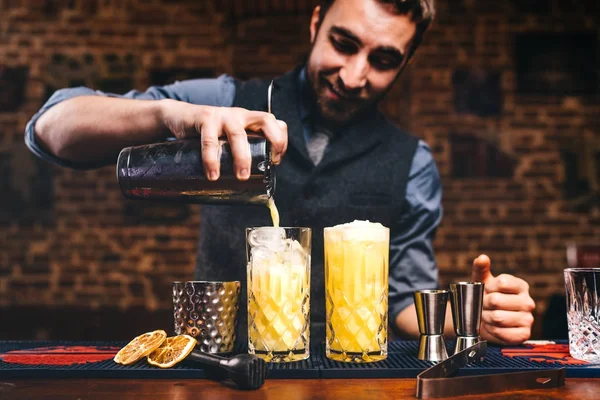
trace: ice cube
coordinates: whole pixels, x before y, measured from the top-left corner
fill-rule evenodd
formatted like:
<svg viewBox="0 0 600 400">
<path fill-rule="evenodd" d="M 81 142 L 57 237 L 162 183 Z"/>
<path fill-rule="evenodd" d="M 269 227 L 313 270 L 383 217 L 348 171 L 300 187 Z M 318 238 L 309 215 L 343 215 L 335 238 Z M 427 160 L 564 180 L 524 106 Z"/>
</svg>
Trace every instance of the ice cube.
<svg viewBox="0 0 600 400">
<path fill-rule="evenodd" d="M 270 249 L 274 251 L 280 251 L 284 249 L 285 245 L 285 230 L 281 228 L 269 227 L 259 227 L 251 231 L 248 236 L 248 241 L 251 247 L 260 246 L 268 247 Z"/>
<path fill-rule="evenodd" d="M 289 250 L 294 251 L 296 251 L 304 254 L 307 252 L 306 251 L 303 247 L 297 240 L 289 239 L 288 238 L 287 242 Z"/>
<path fill-rule="evenodd" d="M 298 269 L 303 270 L 306 263 L 306 257 L 304 252 L 296 251 L 287 251 L 282 254 L 283 261 L 286 266 L 294 268 L 293 271 L 294 272 L 298 271 Z"/>
<path fill-rule="evenodd" d="M 256 266 L 257 264 L 261 265 L 265 263 L 269 263 L 273 262 L 277 255 L 275 251 L 268 247 L 264 246 L 257 246 L 251 248 L 252 263 Z"/>
<path fill-rule="evenodd" d="M 287 239 L 285 251 L 282 256 L 284 263 L 288 266 L 300 266 L 305 267 L 307 260 L 307 253 L 300 243 L 295 240 Z"/>
</svg>

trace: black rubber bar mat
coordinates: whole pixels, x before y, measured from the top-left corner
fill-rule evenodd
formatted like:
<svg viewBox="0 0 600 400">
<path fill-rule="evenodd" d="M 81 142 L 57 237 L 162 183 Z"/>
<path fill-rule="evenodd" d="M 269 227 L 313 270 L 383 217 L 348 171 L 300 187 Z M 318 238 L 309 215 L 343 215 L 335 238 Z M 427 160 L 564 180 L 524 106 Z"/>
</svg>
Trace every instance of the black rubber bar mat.
<svg viewBox="0 0 600 400">
<path fill-rule="evenodd" d="M 554 343 L 534 344 L 515 347 L 498 347 L 489 344 L 484 362 L 475 363 L 467 366 L 460 371 L 458 375 L 476 375 L 515 372 L 526 370 L 532 370 L 567 367 L 566 376 L 571 377 L 600 377 L 600 366 L 574 359 L 570 356 L 567 342 L 558 342 Z M 391 342 L 388 347 L 388 356 L 386 360 L 367 364 L 337 362 L 324 357 L 320 357 L 322 378 L 413 378 L 423 371 L 436 363 L 423 361 L 417 359 L 418 343 L 413 341 Z M 447 345 L 448 355 L 452 354 L 454 342 L 448 341 Z"/>
<path fill-rule="evenodd" d="M 169 369 L 162 369 L 149 365 L 144 359 L 126 367 L 115 363 L 111 360 L 122 345 L 126 344 L 119 342 L 78 342 L 0 341 L 0 377 L 5 378 L 27 377 L 32 378 L 173 378 L 179 379 L 194 378 L 204 378 L 205 374 L 201 367 L 193 362 L 185 361 Z M 325 358 L 324 346 L 315 346 L 311 351 L 311 357 L 305 361 L 283 364 L 273 363 L 269 365 L 269 379 L 345 378 L 413 378 L 434 363 L 418 360 L 416 356 L 418 343 L 411 341 L 389 343 L 388 358 L 383 361 L 365 364 L 336 362 Z M 591 364 L 571 358 L 568 352 L 568 344 L 561 342 L 531 345 L 515 347 L 499 347 L 489 346 L 485 361 L 470 365 L 461 370 L 461 375 L 472 375 L 511 372 L 526 370 L 567 367 L 567 377 L 600 377 L 600 365 Z M 448 350 L 451 350 L 452 342 L 448 342 Z M 243 351 L 241 347 L 237 351 Z"/>
</svg>

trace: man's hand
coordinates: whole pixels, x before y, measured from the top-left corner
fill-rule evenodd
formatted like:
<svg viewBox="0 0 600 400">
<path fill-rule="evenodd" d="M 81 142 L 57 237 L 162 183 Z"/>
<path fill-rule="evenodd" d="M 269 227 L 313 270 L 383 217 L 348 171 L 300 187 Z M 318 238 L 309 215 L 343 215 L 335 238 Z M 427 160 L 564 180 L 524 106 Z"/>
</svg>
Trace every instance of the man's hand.
<svg viewBox="0 0 600 400">
<path fill-rule="evenodd" d="M 491 262 L 488 256 L 482 254 L 473 262 L 472 277 L 473 281 L 485 283 L 481 329 L 480 333 L 483 338 L 499 344 L 512 345 L 520 344 L 530 338 L 532 325 L 534 320 L 532 312 L 535 308 L 535 303 L 529 294 L 529 285 L 523 280 L 512 275 L 504 274 L 494 277 L 490 272 Z"/>
<path fill-rule="evenodd" d="M 188 137 L 199 136 L 202 144 L 202 155 L 203 163 L 208 179 L 213 180 L 218 179 L 220 173 L 219 154 L 219 137 L 226 136 L 230 144 L 234 161 L 234 170 L 238 179 L 245 180 L 249 178 L 251 165 L 251 157 L 247 139 L 246 130 L 262 132 L 271 144 L 272 161 L 278 165 L 287 148 L 287 125 L 282 121 L 276 119 L 274 115 L 266 112 L 250 111 L 242 108 L 230 107 L 219 107 L 195 105 L 173 100 L 163 100 L 163 107 L 162 118 L 165 126 L 179 139 Z"/>
</svg>

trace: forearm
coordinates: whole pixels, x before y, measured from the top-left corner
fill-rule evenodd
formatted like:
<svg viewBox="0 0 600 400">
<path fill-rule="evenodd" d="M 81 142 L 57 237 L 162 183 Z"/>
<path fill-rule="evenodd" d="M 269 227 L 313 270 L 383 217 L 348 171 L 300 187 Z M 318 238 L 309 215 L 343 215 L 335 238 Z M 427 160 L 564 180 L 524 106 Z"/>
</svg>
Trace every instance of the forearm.
<svg viewBox="0 0 600 400">
<path fill-rule="evenodd" d="M 114 156 L 115 160 L 120 150 L 127 146 L 158 141 L 166 137 L 170 133 L 163 123 L 162 110 L 165 100 L 137 100 L 114 98 L 99 96 L 80 96 L 63 101 L 48 110 L 35 122 L 34 130 L 37 142 L 51 153 L 63 159 L 74 161 L 92 161 L 106 159 Z"/>
<path fill-rule="evenodd" d="M 415 305 L 413 303 L 398 314 L 395 323 L 399 332 L 404 339 L 415 339 L 420 336 Z M 447 304 L 444 331 L 444 336 L 447 338 L 451 338 L 455 337 L 450 303 Z"/>
</svg>

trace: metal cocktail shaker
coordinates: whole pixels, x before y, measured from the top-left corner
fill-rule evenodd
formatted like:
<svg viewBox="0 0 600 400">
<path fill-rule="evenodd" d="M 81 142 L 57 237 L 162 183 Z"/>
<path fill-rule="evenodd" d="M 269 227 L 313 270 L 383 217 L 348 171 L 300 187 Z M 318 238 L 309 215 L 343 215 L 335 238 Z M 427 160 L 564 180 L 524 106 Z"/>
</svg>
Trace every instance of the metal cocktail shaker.
<svg viewBox="0 0 600 400">
<path fill-rule="evenodd" d="M 269 198 L 273 196 L 275 191 L 275 173 L 270 154 L 270 145 L 264 136 L 248 132 L 248 139 L 251 156 L 250 178 L 246 181 L 241 181 L 236 178 L 233 165 L 233 159 L 229 143 L 225 140 L 220 140 L 220 178 L 216 181 L 209 181 L 206 177 L 202 162 L 200 138 L 177 140 L 125 148 L 120 152 L 117 163 L 117 177 L 119 186 L 124 196 L 133 199 L 161 200 L 188 203 L 211 204 L 266 204 Z"/>
</svg>

